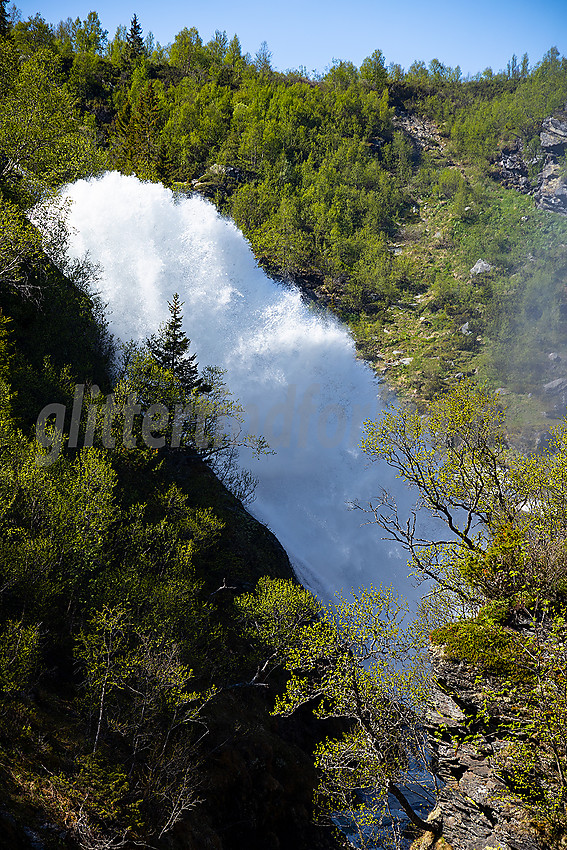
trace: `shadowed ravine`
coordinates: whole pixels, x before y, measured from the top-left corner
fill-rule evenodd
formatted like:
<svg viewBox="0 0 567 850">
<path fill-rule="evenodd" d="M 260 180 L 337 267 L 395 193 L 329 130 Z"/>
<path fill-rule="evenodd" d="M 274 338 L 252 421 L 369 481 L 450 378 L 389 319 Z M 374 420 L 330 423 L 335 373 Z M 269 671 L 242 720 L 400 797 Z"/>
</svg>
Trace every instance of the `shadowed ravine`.
<svg viewBox="0 0 567 850">
<path fill-rule="evenodd" d="M 135 178 L 112 173 L 92 182 L 80 181 L 67 190 L 73 201 L 69 222 L 72 229 L 71 252 L 74 256 L 88 255 L 103 268 L 97 288 L 107 305 L 111 331 L 121 340 L 144 339 L 168 317 L 167 302 L 177 290 L 184 304 L 185 328 L 201 366 L 216 365 L 226 370 L 226 383 L 245 409 L 247 431 L 265 436 L 276 454 L 258 458 L 244 456 L 241 461 L 260 480 L 251 512 L 270 527 L 285 547 L 302 582 L 324 597 L 350 587 L 384 583 L 415 599 L 417 592 L 408 579 L 405 554 L 381 538 L 377 526 L 363 525 L 364 515 L 347 507 L 352 500 L 368 501 L 384 487 L 394 490 L 401 511 L 412 503 L 412 496 L 384 465 L 370 464 L 358 447 L 363 419 L 377 417 L 383 408 L 378 385 L 369 367 L 355 358 L 354 344 L 348 332 L 332 317 L 306 306 L 298 291 L 277 284 L 258 269 L 246 241 L 234 224 L 220 217 L 213 206 L 199 197 L 175 199 L 170 191 L 157 184 L 142 184 Z"/>
</svg>

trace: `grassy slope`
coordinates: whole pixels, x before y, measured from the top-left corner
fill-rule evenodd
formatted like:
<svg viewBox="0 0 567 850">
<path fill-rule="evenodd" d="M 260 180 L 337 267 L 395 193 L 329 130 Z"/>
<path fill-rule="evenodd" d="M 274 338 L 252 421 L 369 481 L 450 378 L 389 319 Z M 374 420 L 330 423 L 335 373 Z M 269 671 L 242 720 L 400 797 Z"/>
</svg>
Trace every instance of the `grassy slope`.
<svg viewBox="0 0 567 850">
<path fill-rule="evenodd" d="M 364 314 L 348 316 L 360 352 L 402 397 L 419 404 L 463 375 L 477 375 L 505 394 L 511 432 L 527 446 L 559 416 L 555 400 L 544 391 L 543 384 L 567 374 L 563 304 L 566 268 L 563 257 L 567 234 L 567 218 L 536 209 L 533 199 L 484 176 L 474 164 L 456 161 L 447 141 L 438 137 L 420 155 L 421 161 L 409 190 L 415 202 L 410 216 L 402 225 L 390 249 L 410 262 L 415 283 L 402 300 L 388 308 L 384 316 L 374 319 Z M 439 188 L 438 175 L 447 168 L 459 173 L 465 185 L 464 197 L 446 196 Z M 474 277 L 469 271 L 481 257 L 494 267 L 490 273 Z M 549 360 L 551 352 L 559 354 L 562 359 Z"/>
</svg>

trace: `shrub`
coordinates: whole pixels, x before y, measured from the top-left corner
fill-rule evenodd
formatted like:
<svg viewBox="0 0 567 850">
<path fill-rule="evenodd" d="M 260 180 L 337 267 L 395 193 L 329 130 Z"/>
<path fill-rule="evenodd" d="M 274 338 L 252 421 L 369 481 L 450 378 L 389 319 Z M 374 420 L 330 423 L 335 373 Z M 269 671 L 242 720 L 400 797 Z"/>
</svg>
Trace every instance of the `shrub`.
<svg viewBox="0 0 567 850">
<path fill-rule="evenodd" d="M 449 658 L 456 660 L 461 660 L 481 669 L 484 673 L 499 674 L 506 674 L 512 672 L 515 667 L 515 643 L 514 636 L 497 623 L 488 619 L 477 618 L 477 619 L 447 624 L 433 631 L 431 635 L 431 641 L 435 644 L 444 645 Z"/>
</svg>

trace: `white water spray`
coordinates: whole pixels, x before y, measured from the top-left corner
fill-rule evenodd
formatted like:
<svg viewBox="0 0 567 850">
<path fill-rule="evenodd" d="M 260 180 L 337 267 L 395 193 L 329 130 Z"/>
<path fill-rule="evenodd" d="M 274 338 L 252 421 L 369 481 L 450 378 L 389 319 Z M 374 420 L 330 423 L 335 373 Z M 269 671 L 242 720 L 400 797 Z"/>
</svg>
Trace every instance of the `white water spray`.
<svg viewBox="0 0 567 850">
<path fill-rule="evenodd" d="M 377 382 L 368 366 L 356 360 L 353 342 L 347 331 L 331 316 L 306 306 L 297 290 L 278 285 L 259 270 L 247 243 L 234 224 L 221 218 L 211 204 L 198 197 L 177 199 L 161 185 L 140 183 L 136 178 L 111 173 L 96 181 L 79 181 L 67 190 L 72 202 L 69 224 L 72 230 L 70 252 L 77 258 L 86 253 L 103 268 L 98 290 L 108 306 L 110 329 L 121 341 L 144 339 L 169 317 L 167 303 L 177 291 L 184 303 L 184 328 L 201 366 L 216 365 L 226 370 L 226 384 L 245 409 L 247 431 L 265 436 L 277 454 L 242 461 L 260 481 L 251 512 L 270 527 L 285 547 L 301 581 L 326 599 L 338 590 L 380 583 L 391 584 L 407 596 L 417 596 L 408 579 L 405 553 L 382 539 L 376 525 L 361 525 L 365 515 L 348 508 L 351 500 L 368 501 L 384 487 L 395 490 L 400 506 L 409 507 L 413 498 L 384 464 L 370 464 L 359 448 L 362 419 L 379 417 L 382 409 Z"/>
</svg>

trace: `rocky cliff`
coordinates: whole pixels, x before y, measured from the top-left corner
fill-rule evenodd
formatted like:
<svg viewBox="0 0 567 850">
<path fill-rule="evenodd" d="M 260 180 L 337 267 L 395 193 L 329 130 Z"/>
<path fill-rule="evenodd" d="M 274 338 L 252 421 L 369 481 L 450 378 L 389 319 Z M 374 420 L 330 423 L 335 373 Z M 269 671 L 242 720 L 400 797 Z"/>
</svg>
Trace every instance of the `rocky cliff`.
<svg viewBox="0 0 567 850">
<path fill-rule="evenodd" d="M 442 838 L 436 840 L 432 834 L 427 834 L 414 843 L 413 850 L 447 850 L 448 845 L 454 850 L 549 850 L 549 845 L 531 831 L 524 812 L 507 799 L 506 789 L 498 774 L 498 757 L 506 745 L 498 736 L 496 721 L 492 723 L 481 715 L 482 697 L 479 686 L 478 671 L 464 663 L 446 658 L 442 647 L 432 647 L 432 664 L 437 683 L 434 698 L 434 706 L 429 717 L 429 730 L 438 778 L 444 783 L 438 799 L 438 807 L 430 816 L 430 820 L 442 820 Z"/>
<path fill-rule="evenodd" d="M 530 181 L 528 164 L 526 160 L 523 145 L 519 139 L 508 145 L 503 149 L 498 161 L 499 179 L 508 188 L 513 188 L 527 194 L 533 194 L 535 202 L 539 208 L 567 216 L 567 171 L 565 165 L 565 157 L 567 150 L 567 111 L 562 111 L 554 116 L 549 116 L 543 121 L 540 137 L 542 167 L 535 181 Z"/>
<path fill-rule="evenodd" d="M 534 193 L 536 204 L 541 208 L 567 216 L 567 172 L 565 166 L 565 154 L 567 150 L 567 112 L 562 112 L 556 116 L 545 118 L 540 135 L 540 142 L 545 155 L 543 167 L 538 179 L 538 183 Z"/>
</svg>

